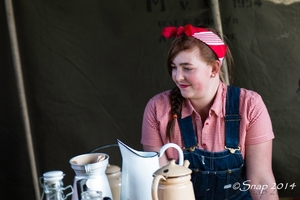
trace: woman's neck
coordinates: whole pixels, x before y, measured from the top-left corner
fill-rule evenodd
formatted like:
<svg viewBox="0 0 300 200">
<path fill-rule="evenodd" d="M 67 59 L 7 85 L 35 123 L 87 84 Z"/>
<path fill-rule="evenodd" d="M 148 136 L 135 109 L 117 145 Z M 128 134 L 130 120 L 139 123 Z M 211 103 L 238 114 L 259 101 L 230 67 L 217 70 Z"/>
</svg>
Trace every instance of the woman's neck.
<svg viewBox="0 0 300 200">
<path fill-rule="evenodd" d="M 195 110 L 201 116 L 203 123 L 208 116 L 209 112 L 209 111 L 211 107 L 212 106 L 219 86 L 219 80 L 217 83 L 212 85 L 212 86 L 208 91 L 205 97 L 203 98 L 196 99 L 192 100 L 191 98 L 191 103 L 193 106 Z"/>
</svg>

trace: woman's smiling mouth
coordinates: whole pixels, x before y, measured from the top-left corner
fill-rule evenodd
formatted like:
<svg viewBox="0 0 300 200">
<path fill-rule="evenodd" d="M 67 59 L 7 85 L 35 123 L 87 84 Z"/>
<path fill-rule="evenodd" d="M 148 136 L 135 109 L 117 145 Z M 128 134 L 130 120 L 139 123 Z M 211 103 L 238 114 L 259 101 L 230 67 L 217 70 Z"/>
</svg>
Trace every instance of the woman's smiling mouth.
<svg viewBox="0 0 300 200">
<path fill-rule="evenodd" d="M 191 85 L 183 84 L 179 84 L 179 87 L 184 89 L 185 88 L 189 87 Z"/>
</svg>

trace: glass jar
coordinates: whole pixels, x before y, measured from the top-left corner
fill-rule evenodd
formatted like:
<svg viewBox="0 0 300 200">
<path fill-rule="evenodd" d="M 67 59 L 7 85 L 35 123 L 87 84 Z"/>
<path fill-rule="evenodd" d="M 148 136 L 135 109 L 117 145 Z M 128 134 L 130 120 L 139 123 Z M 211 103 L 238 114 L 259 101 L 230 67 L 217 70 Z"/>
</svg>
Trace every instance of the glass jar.
<svg viewBox="0 0 300 200">
<path fill-rule="evenodd" d="M 41 198 L 41 200 L 64 200 L 73 193 L 73 189 L 70 185 L 64 188 L 62 178 L 63 180 L 64 175 L 62 171 L 50 171 L 43 174 L 43 177 L 40 177 L 40 182 L 42 189 L 43 187 L 43 192 Z M 64 190 L 68 189 L 69 187 L 71 190 L 71 192 L 66 195 L 64 195 Z"/>
</svg>

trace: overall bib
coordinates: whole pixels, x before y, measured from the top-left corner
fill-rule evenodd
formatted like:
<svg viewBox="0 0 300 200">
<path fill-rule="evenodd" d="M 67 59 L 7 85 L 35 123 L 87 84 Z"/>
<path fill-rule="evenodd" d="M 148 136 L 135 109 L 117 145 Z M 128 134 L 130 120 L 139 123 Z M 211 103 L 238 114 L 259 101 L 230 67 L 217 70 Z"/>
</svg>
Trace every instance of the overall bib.
<svg viewBox="0 0 300 200">
<path fill-rule="evenodd" d="M 244 189 L 243 184 L 245 177 L 244 160 L 240 151 L 239 142 L 239 125 L 240 121 L 239 110 L 239 101 L 240 89 L 236 87 L 228 86 L 226 102 L 225 131 L 225 150 L 220 152 L 210 152 L 203 150 L 197 148 L 197 141 L 191 116 L 181 119 L 179 116 L 178 121 L 185 148 L 184 149 L 184 159 L 189 160 L 190 164 L 189 168 L 193 171 L 191 180 L 193 184 L 195 196 L 196 200 L 251 200 L 250 192 Z"/>
</svg>

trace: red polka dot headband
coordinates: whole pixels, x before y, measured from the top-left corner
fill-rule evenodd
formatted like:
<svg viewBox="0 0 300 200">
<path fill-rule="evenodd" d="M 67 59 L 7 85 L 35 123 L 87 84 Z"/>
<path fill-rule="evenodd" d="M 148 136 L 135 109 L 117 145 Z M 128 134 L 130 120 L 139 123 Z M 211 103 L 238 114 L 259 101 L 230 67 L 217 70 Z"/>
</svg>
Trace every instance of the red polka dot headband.
<svg viewBox="0 0 300 200">
<path fill-rule="evenodd" d="M 177 37 L 184 34 L 188 36 L 191 36 L 195 38 L 200 40 L 206 44 L 212 49 L 219 59 L 222 63 L 222 61 L 226 54 L 226 51 L 227 47 L 221 39 L 214 33 L 204 28 L 197 27 L 193 27 L 193 26 L 189 24 L 184 27 L 182 26 L 178 27 L 165 27 L 162 32 L 162 35 L 166 38 Z"/>
</svg>

